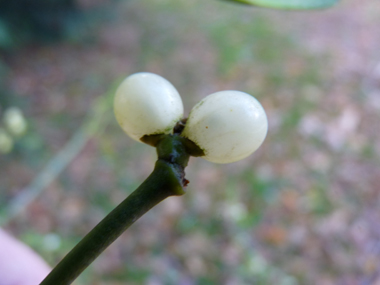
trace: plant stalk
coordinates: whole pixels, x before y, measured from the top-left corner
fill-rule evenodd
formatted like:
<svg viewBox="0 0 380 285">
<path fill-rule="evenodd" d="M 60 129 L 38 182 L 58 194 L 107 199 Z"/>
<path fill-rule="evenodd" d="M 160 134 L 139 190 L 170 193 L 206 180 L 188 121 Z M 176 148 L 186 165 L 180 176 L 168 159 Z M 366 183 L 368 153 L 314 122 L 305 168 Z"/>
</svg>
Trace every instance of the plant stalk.
<svg viewBox="0 0 380 285">
<path fill-rule="evenodd" d="M 184 169 L 187 165 L 189 156 L 183 143 L 183 139 L 175 135 L 168 135 L 163 137 L 156 146 L 158 155 L 158 159 L 151 174 L 140 186 L 112 211 L 93 229 L 72 249 L 39 285 L 64 285 L 71 284 L 98 256 L 130 226 L 139 218 L 156 205 L 168 197 L 182 195 L 185 193 L 183 187 L 188 183 L 184 176 Z"/>
</svg>

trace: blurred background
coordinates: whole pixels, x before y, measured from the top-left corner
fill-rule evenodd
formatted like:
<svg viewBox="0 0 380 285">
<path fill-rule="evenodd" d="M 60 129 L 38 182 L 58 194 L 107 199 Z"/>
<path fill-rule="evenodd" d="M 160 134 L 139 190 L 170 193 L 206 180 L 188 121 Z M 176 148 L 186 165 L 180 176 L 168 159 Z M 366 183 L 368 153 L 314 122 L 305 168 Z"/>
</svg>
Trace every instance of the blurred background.
<svg viewBox="0 0 380 285">
<path fill-rule="evenodd" d="M 347 0 L 328 10 L 308 12 L 275 11 L 211 0 L 141 0 L 137 1 L 63 0 L 54 1 L 1 1 L 0 9 L 0 225 L 38 252 L 53 266 L 94 226 L 144 180 L 152 170 L 156 157 L 154 148 L 133 141 L 123 133 L 113 117 L 112 98 L 116 86 L 125 77 L 136 72 L 147 71 L 159 74 L 169 80 L 181 93 L 187 115 L 194 104 L 207 95 L 220 90 L 235 89 L 252 94 L 261 102 L 267 112 L 269 123 L 268 136 L 260 149 L 247 159 L 233 164 L 218 165 L 193 157 L 186 171 L 190 183 L 185 196 L 169 198 L 143 217 L 105 251 L 75 284 L 227 284 L 231 285 L 250 284 L 380 284 L 380 32 L 380 4 L 376 1 L 359 1 Z"/>
</svg>

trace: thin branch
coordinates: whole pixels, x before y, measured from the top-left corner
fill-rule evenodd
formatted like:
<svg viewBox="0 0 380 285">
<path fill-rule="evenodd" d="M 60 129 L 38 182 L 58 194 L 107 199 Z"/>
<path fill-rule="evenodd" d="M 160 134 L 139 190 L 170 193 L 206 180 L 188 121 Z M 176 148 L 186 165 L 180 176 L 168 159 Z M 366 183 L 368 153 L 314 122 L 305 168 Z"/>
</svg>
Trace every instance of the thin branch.
<svg viewBox="0 0 380 285">
<path fill-rule="evenodd" d="M 130 195 L 118 206 L 110 213 L 75 246 L 51 272 L 40 285 L 67 285 L 72 283 L 98 256 L 130 226 L 139 218 L 153 207 L 168 197 L 182 195 L 185 193 L 183 189 L 187 182 L 184 176 L 184 170 L 189 160 L 189 156 L 183 143 L 184 138 L 174 135 L 167 135 L 157 144 L 158 159 L 151 175 Z"/>
<path fill-rule="evenodd" d="M 23 188 L 20 192 L 14 199 L 10 201 L 5 212 L 4 218 L 2 219 L 1 224 L 5 225 L 21 213 L 53 182 L 81 151 L 91 137 L 103 131 L 111 119 L 105 115 L 109 109 L 111 109 L 110 99 L 114 92 L 109 92 L 108 94 L 98 98 L 93 102 L 89 113 L 81 126 L 66 144 L 47 164 L 27 187 Z"/>
</svg>

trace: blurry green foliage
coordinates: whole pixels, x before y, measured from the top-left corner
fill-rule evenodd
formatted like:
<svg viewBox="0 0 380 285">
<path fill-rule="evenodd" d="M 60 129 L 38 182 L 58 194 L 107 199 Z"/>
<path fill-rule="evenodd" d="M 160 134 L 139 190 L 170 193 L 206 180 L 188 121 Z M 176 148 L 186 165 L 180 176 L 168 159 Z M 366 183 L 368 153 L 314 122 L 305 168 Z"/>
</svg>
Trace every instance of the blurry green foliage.
<svg viewBox="0 0 380 285">
<path fill-rule="evenodd" d="M 232 2 L 258 6 L 270 8 L 281 9 L 290 9 L 294 10 L 303 9 L 320 9 L 329 7 L 337 3 L 339 0 L 227 0 Z"/>
<path fill-rule="evenodd" d="M 4 89 L 5 82 L 8 72 L 8 68 L 6 64 L 0 59 L 0 109 L 8 107 L 8 98 L 7 93 Z M 0 36 L 0 43 L 1 41 L 1 35 Z M 1 42 L 0 45 L 1 47 Z"/>
<path fill-rule="evenodd" d="M 0 48 L 7 50 L 21 45 L 28 42 L 37 41 L 50 41 L 59 39 L 66 34 L 70 27 L 77 21 L 80 14 L 80 10 L 75 0 L 41 0 L 37 1 L 29 0 L 15 0 L 11 1 L 0 1 Z"/>
<path fill-rule="evenodd" d="M 273 71 L 280 71 L 282 59 L 287 51 L 292 45 L 289 37 L 283 36 L 271 25 L 261 17 L 241 19 L 235 17 L 225 21 L 220 19 L 208 27 L 208 31 L 213 45 L 218 51 L 218 69 L 222 75 L 230 75 L 230 73 L 247 66 L 253 62 L 267 66 L 272 65 L 275 67 Z M 268 47 L 281 46 L 281 49 L 268 48 Z M 270 76 L 276 77 L 276 72 L 272 72 Z M 284 76 L 278 75 L 279 79 Z"/>
</svg>

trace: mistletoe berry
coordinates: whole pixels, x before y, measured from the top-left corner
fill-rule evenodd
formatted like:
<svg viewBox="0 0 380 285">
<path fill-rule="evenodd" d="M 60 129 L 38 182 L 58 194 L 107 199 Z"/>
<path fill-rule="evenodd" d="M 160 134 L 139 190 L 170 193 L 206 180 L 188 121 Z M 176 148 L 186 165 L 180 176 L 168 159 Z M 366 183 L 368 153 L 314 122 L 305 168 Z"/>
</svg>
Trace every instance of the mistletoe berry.
<svg viewBox="0 0 380 285">
<path fill-rule="evenodd" d="M 117 121 L 125 132 L 132 138 L 138 141 L 144 136 L 159 134 L 166 134 L 171 133 L 174 126 L 183 116 L 183 106 L 181 98 L 174 86 L 168 81 L 162 77 L 152 73 L 143 72 L 134 74 L 126 78 L 117 89 L 114 101 L 114 110 Z"/>
<path fill-rule="evenodd" d="M 246 93 L 238 91 L 222 91 L 210 95 L 199 102 L 191 111 L 182 135 L 192 141 L 205 152 L 204 159 L 217 163 L 228 163 L 237 161 L 247 157 L 260 147 L 266 136 L 268 127 L 267 117 L 263 108 L 259 102 L 253 97 Z"/>
</svg>

